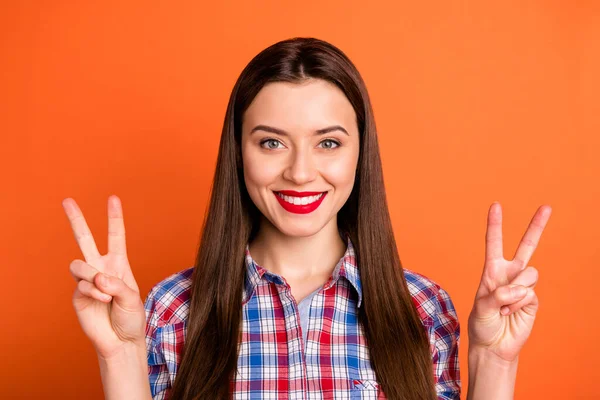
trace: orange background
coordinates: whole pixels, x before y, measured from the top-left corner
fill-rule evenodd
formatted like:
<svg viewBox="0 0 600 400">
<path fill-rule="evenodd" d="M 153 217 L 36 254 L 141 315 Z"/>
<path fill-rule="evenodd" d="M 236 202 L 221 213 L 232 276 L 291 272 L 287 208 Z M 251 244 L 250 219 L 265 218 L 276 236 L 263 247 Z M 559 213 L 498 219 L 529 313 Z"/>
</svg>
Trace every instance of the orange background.
<svg viewBox="0 0 600 400">
<path fill-rule="evenodd" d="M 538 205 L 551 204 L 553 214 L 531 263 L 541 271 L 537 291 L 541 304 L 533 334 L 521 354 L 516 391 L 516 399 L 599 398 L 599 306 L 598 298 L 600 102 L 600 3 L 594 1 L 426 2 L 305 1 L 301 2 L 137 2 L 3 1 L 0 7 L 0 192 L 3 300 L 0 398 L 102 398 L 101 384 L 94 350 L 79 327 L 70 299 L 75 286 L 68 269 L 71 260 L 82 257 L 60 203 L 72 196 L 83 210 L 101 252 L 106 252 L 107 196 L 117 193 L 124 205 L 129 257 L 143 296 L 158 281 L 193 264 L 212 177 L 226 104 L 235 79 L 250 59 L 269 44 L 294 36 L 312 36 L 328 40 L 346 52 L 363 74 L 374 104 L 390 207 L 402 263 L 440 283 L 451 294 L 463 327 L 460 355 L 465 395 L 467 386 L 467 320 L 483 266 L 485 226 L 488 208 L 495 199 L 503 204 L 505 256 L 511 258 Z"/>
</svg>

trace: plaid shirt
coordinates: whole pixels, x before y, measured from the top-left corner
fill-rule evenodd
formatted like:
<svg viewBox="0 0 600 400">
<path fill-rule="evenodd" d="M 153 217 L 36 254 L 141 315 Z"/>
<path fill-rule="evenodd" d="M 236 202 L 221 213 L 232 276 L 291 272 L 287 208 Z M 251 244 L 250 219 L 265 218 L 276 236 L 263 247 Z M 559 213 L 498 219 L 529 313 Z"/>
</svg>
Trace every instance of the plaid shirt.
<svg viewBox="0 0 600 400">
<path fill-rule="evenodd" d="M 348 238 L 347 250 L 336 266 L 327 283 L 312 299 L 308 327 L 307 344 L 303 343 L 297 305 L 284 278 L 266 270 L 253 261 L 246 245 L 246 281 L 243 293 L 242 310 L 242 337 L 238 354 L 237 372 L 230 386 L 234 399 L 380 399 L 386 397 L 377 382 L 375 373 L 371 366 L 363 328 L 357 317 L 357 308 L 361 306 L 362 296 L 361 283 L 353 246 Z M 153 287 L 145 301 L 147 322 L 146 337 L 151 392 L 154 399 L 168 399 L 181 357 L 186 333 L 186 322 L 188 317 L 192 267 L 172 275 Z M 460 399 L 461 388 L 458 357 L 458 347 L 460 334 L 457 316 L 449 295 L 438 285 L 420 274 L 403 269 L 413 302 L 429 335 L 438 399 Z"/>
</svg>

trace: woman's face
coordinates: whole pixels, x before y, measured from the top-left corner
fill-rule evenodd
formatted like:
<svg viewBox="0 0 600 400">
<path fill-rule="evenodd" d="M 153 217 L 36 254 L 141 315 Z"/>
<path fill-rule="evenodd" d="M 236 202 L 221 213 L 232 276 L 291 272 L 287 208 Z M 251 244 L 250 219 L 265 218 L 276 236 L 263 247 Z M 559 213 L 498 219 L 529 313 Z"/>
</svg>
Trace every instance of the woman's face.
<svg viewBox="0 0 600 400">
<path fill-rule="evenodd" d="M 348 198 L 353 188 L 359 153 L 359 135 L 354 109 L 341 90 L 329 82 L 318 79 L 312 79 L 300 84 L 278 82 L 265 85 L 244 114 L 242 128 L 242 152 L 245 183 L 251 199 L 267 220 L 281 232 L 289 236 L 309 236 L 318 232 L 329 223 L 337 223 L 335 217 Z"/>
</svg>

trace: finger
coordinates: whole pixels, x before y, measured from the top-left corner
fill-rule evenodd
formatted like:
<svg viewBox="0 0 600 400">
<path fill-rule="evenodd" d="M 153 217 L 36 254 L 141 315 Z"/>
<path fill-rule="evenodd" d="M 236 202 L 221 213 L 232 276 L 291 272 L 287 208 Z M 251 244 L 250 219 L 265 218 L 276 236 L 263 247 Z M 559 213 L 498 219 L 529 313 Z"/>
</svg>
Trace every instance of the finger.
<svg viewBox="0 0 600 400">
<path fill-rule="evenodd" d="M 74 200 L 70 198 L 63 200 L 63 207 L 71 224 L 72 230 L 84 257 L 86 261 L 91 264 L 96 260 L 98 260 L 101 256 L 98 250 L 90 230 L 80 209 Z"/>
<path fill-rule="evenodd" d="M 117 277 L 104 274 L 104 272 L 96 275 L 94 282 L 102 291 L 113 296 L 114 300 L 122 309 L 134 311 L 139 307 L 140 299 L 139 293 L 131 288 L 121 279 Z"/>
<path fill-rule="evenodd" d="M 126 248 L 125 231 L 122 207 L 119 197 L 113 195 L 109 197 L 108 202 L 108 252 L 120 256 L 126 256 Z"/>
<path fill-rule="evenodd" d="M 94 284 L 85 280 L 80 280 L 77 285 L 77 290 L 82 294 L 86 296 L 97 300 L 106 303 L 112 301 L 112 296 L 99 290 Z"/>
<path fill-rule="evenodd" d="M 514 285 L 519 285 L 527 287 L 534 288 L 539 278 L 539 274 L 536 268 L 529 265 L 528 267 L 521 271 L 510 283 Z"/>
<path fill-rule="evenodd" d="M 99 272 L 97 269 L 81 260 L 75 260 L 71 262 L 69 269 L 72 275 L 76 282 L 78 282 L 83 279 L 89 282 L 93 283 L 95 275 Z"/>
<path fill-rule="evenodd" d="M 497 313 L 505 305 L 512 304 L 524 298 L 527 293 L 527 290 L 523 285 L 506 285 L 499 287 L 491 293 L 477 300 L 476 301 L 476 306 L 479 313 L 486 314 Z"/>
<path fill-rule="evenodd" d="M 536 315 L 538 301 L 537 296 L 533 288 L 527 288 L 527 292 L 525 296 L 520 300 L 519 300 L 514 303 L 505 305 L 501 308 L 500 313 L 503 315 L 510 315 L 522 309 L 532 316 Z"/>
<path fill-rule="evenodd" d="M 544 206 L 539 207 L 522 239 L 513 259 L 515 261 L 521 266 L 521 269 L 525 268 L 538 244 L 543 231 L 551 214 L 551 207 L 543 205 Z"/>
<path fill-rule="evenodd" d="M 536 293 L 534 292 L 533 296 L 530 302 L 524 305 L 520 310 L 526 314 L 534 318 L 539 308 L 539 301 Z"/>
<path fill-rule="evenodd" d="M 486 234 L 486 249 L 485 253 L 486 261 L 503 258 L 502 220 L 502 213 L 501 206 L 498 202 L 494 202 L 489 209 Z"/>
</svg>

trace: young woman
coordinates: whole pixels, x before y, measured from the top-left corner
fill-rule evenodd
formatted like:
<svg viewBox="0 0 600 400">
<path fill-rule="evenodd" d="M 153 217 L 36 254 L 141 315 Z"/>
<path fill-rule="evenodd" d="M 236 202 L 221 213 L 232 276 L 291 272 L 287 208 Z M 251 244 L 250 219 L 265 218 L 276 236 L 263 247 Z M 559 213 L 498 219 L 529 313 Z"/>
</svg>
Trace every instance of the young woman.
<svg viewBox="0 0 600 400">
<path fill-rule="evenodd" d="M 176 273 L 154 286 L 143 304 L 127 258 L 122 208 L 116 195 L 108 201 L 109 225 L 108 254 L 101 257 L 79 208 L 71 198 L 62 202 L 86 261 L 74 260 L 69 269 L 78 283 L 72 300 L 81 326 L 94 345 L 98 355 L 106 398 L 115 399 L 376 399 L 459 399 L 461 387 L 458 359 L 459 323 L 448 293 L 430 279 L 401 266 L 388 212 L 373 112 L 365 84 L 351 61 L 338 48 L 317 39 L 298 38 L 277 43 L 258 54 L 246 67 L 235 84 L 227 107 L 209 206 L 194 267 Z M 484 271 L 469 321 L 469 399 L 512 399 L 519 351 L 530 334 L 538 305 L 534 290 L 538 271 L 527 266 L 550 214 L 550 206 L 540 206 L 513 260 L 503 259 L 500 204 L 494 203 L 489 210 Z"/>
</svg>

